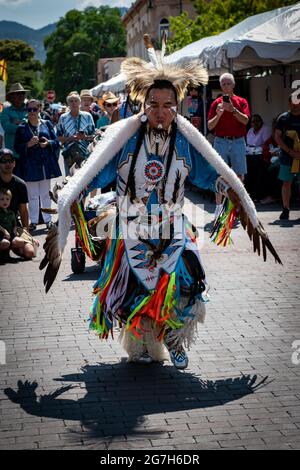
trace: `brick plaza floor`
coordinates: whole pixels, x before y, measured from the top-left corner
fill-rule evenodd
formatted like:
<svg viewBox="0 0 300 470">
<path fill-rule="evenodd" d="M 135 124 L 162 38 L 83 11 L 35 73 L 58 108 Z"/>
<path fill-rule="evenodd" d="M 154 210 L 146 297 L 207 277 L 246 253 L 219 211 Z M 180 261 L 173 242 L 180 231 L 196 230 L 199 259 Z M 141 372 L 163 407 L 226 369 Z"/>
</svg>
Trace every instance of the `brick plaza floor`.
<svg viewBox="0 0 300 470">
<path fill-rule="evenodd" d="M 190 362 L 187 371 L 179 372 L 168 362 L 146 366 L 130 364 L 116 339 L 100 342 L 85 324 L 92 298 L 91 288 L 98 275 L 96 263 L 88 262 L 85 273 L 77 276 L 71 273 L 69 248 L 74 245 L 74 232 L 71 233 L 58 279 L 48 294 L 44 293 L 41 273 L 38 268 L 43 251 L 31 262 L 10 263 L 1 267 L 1 295 L 0 340 L 6 344 L 6 365 L 0 365 L 0 449 L 153 449 L 157 450 L 243 449 L 300 449 L 300 366 L 294 342 L 298 340 L 300 350 L 300 266 L 299 262 L 300 210 L 292 210 L 290 222 L 278 221 L 279 205 L 258 206 L 259 215 L 282 259 L 283 267 L 276 265 L 271 256 L 266 264 L 253 253 L 247 237 L 240 227 L 233 231 L 234 247 L 222 249 L 210 243 L 206 226 L 212 219 L 212 205 L 206 202 L 204 216 L 200 224 L 205 240 L 201 250 L 210 290 L 206 324 L 200 327 L 198 340 L 189 353 Z M 189 192 L 192 202 L 203 202 L 196 192 Z M 42 244 L 45 234 L 41 225 L 37 233 Z"/>
</svg>

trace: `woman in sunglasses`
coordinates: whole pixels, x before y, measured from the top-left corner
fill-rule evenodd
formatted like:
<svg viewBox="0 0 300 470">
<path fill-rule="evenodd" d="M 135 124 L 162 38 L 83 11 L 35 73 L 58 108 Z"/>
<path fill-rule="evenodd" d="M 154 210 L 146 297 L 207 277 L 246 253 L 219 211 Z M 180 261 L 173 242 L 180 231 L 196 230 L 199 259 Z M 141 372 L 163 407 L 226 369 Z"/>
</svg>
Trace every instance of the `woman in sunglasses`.
<svg viewBox="0 0 300 470">
<path fill-rule="evenodd" d="M 119 98 L 115 96 L 112 92 L 107 92 L 109 93 L 104 94 L 99 102 L 100 107 L 103 112 L 103 115 L 98 119 L 97 123 L 97 127 L 98 129 L 107 125 L 111 124 L 112 116 L 114 112 L 118 107 L 119 102 Z"/>
<path fill-rule="evenodd" d="M 39 220 L 39 213 L 40 207 L 50 209 L 51 207 L 51 200 L 49 195 L 51 178 L 55 178 L 62 175 L 58 164 L 59 150 L 59 142 L 51 122 L 40 118 L 41 105 L 39 101 L 35 99 L 31 99 L 27 102 L 28 122 L 19 125 L 16 133 L 15 142 L 15 150 L 20 156 L 20 166 L 21 176 L 27 183 L 29 202 L 30 229 L 35 230 Z M 43 213 L 43 218 L 48 230 L 51 226 L 51 215 L 47 213 Z"/>
</svg>

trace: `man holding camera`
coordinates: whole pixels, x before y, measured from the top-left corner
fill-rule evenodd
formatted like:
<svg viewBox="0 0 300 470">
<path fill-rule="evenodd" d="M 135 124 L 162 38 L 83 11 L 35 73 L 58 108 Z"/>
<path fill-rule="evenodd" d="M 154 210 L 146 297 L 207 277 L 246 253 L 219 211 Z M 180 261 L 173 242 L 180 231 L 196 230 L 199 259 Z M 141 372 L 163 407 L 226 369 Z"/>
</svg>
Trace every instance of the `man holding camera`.
<svg viewBox="0 0 300 470">
<path fill-rule="evenodd" d="M 233 170 L 242 181 L 247 172 L 246 159 L 246 144 L 245 142 L 246 128 L 250 115 L 249 105 L 247 100 L 234 94 L 235 81 L 233 75 L 229 73 L 224 73 L 219 79 L 221 88 L 223 95 L 216 99 L 211 105 L 208 116 L 208 129 L 215 134 L 214 147 L 224 160 Z M 216 208 L 214 218 L 216 219 L 220 213 L 222 206 L 222 196 L 216 193 Z"/>
</svg>

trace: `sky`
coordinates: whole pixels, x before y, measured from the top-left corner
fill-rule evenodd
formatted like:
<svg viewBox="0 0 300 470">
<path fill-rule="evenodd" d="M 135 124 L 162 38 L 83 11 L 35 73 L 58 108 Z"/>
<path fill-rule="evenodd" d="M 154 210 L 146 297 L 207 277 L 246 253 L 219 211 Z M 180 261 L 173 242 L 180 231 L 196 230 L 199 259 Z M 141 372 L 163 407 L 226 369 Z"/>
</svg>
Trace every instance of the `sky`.
<svg viewBox="0 0 300 470">
<path fill-rule="evenodd" d="M 64 16 L 66 12 L 72 9 L 77 9 L 81 10 L 88 6 L 97 6 L 107 5 L 111 7 L 129 7 L 133 2 L 133 0 L 0 0 L 0 20 L 5 20 L 14 21 L 36 29 L 41 28 L 51 23 L 57 22 L 60 17 Z"/>
</svg>

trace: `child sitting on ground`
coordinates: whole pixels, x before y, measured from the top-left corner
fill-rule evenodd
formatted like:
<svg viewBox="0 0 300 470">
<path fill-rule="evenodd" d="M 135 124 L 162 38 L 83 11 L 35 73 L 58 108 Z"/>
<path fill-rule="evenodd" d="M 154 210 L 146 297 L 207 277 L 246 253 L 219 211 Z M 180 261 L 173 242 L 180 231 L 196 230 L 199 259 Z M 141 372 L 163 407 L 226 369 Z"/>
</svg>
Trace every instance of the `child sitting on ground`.
<svg viewBox="0 0 300 470">
<path fill-rule="evenodd" d="M 9 210 L 10 202 L 11 204 L 12 194 L 10 190 L 5 188 L 0 188 L 0 260 L 3 262 L 8 261 L 9 257 L 9 250 L 16 250 L 21 257 L 23 252 L 26 242 L 17 236 L 17 222 L 15 214 L 13 211 Z"/>
</svg>

